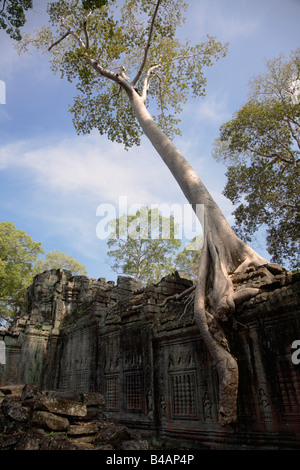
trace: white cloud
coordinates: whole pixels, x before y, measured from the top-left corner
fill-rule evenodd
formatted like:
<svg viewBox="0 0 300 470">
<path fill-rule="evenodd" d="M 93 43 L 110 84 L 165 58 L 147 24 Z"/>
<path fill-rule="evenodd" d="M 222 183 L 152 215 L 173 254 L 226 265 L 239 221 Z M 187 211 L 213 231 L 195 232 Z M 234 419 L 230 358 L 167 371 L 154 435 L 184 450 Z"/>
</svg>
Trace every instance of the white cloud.
<svg viewBox="0 0 300 470">
<path fill-rule="evenodd" d="M 104 138 L 95 134 L 83 137 L 70 137 L 59 139 L 52 143 L 44 141 L 19 141 L 0 147 L 0 169 L 13 169 L 17 176 L 17 171 L 26 171 L 32 184 L 30 190 L 38 205 L 40 201 L 48 206 L 53 199 L 59 201 L 60 207 L 68 207 L 71 201 L 77 205 L 95 209 L 99 204 L 108 203 L 118 205 L 120 196 L 127 196 L 128 205 L 135 204 L 142 204 L 147 205 L 165 203 L 171 204 L 175 203 L 186 204 L 187 202 L 173 176 L 146 139 L 140 147 L 125 151 L 120 145 L 109 142 Z M 206 159 L 201 159 L 198 154 L 195 162 L 200 178 L 202 173 L 209 173 Z M 191 152 L 186 151 L 188 157 Z M 216 181 L 214 177 L 214 191 Z M 24 178 L 22 174 L 20 181 Z"/>
<path fill-rule="evenodd" d="M 135 203 L 148 205 L 153 204 L 187 204 L 186 200 L 173 177 L 150 144 L 146 140 L 140 148 L 134 148 L 127 152 L 119 145 L 108 142 L 106 138 L 94 134 L 90 136 L 58 138 L 53 142 L 43 140 L 37 141 L 19 141 L 0 147 L 0 169 L 10 171 L 14 179 L 13 198 L 11 202 L 9 192 L 7 201 L 3 201 L 3 208 L 8 207 L 12 209 L 12 221 L 16 216 L 22 227 L 23 221 L 30 221 L 30 227 L 36 240 L 41 240 L 44 248 L 49 252 L 55 248 L 73 256 L 87 266 L 91 276 L 103 275 L 107 249 L 106 240 L 99 240 L 95 232 L 100 219 L 96 214 L 97 206 L 104 203 L 114 204 L 118 216 L 119 197 L 123 195 L 127 196 L 128 206 Z M 226 208 L 225 216 L 229 208 L 225 198 L 215 189 L 212 194 L 221 209 Z M 199 175 L 204 164 L 197 159 Z M 106 276 L 111 277 L 108 270 Z"/>
<path fill-rule="evenodd" d="M 254 33 L 260 25 L 261 21 L 258 15 L 250 17 L 254 9 L 247 9 L 247 4 L 240 2 L 239 3 L 230 1 L 220 3 L 220 1 L 212 0 L 208 2 L 205 0 L 199 0 L 191 5 L 188 11 L 190 18 L 193 18 L 196 23 L 195 30 L 199 36 L 199 31 L 204 35 L 207 33 L 218 36 L 218 39 L 222 39 L 228 41 L 232 41 L 241 37 Z M 190 22 L 188 26 L 192 26 Z"/>
<path fill-rule="evenodd" d="M 105 202 L 118 201 L 119 195 L 126 194 L 130 203 L 155 203 L 160 201 L 162 197 L 167 201 L 176 196 L 177 188 L 172 176 L 148 143 L 144 142 L 141 148 L 134 148 L 127 152 L 120 145 L 109 142 L 95 134 L 90 136 L 66 138 L 52 143 L 47 142 L 21 141 L 6 145 L 0 148 L 0 168 L 24 168 L 33 172 L 33 180 L 39 187 L 58 192 L 63 195 L 69 194 L 75 196 L 76 194 L 85 199 L 98 199 L 98 203 Z M 168 186 L 166 190 L 166 180 Z"/>
<path fill-rule="evenodd" d="M 220 125 L 222 123 L 229 120 L 231 118 L 231 114 L 228 109 L 228 105 L 226 97 L 222 96 L 221 97 L 219 93 L 213 92 L 209 94 L 204 100 L 200 102 L 200 105 L 196 108 L 195 112 L 196 116 L 199 120 L 207 120 L 214 124 Z"/>
</svg>

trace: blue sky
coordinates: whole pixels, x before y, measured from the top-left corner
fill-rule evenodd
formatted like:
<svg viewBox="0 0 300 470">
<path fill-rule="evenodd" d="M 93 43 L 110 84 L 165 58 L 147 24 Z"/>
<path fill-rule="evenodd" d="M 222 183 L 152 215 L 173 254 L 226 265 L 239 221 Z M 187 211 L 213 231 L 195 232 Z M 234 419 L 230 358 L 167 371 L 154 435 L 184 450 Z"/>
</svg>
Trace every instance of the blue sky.
<svg viewBox="0 0 300 470">
<path fill-rule="evenodd" d="M 109 266 L 106 241 L 97 239 L 96 228 L 100 218 L 95 214 L 100 204 L 112 204 L 118 212 L 119 196 L 126 196 L 129 204 L 187 204 L 177 184 L 149 143 L 144 139 L 141 147 L 126 151 L 120 146 L 95 133 L 77 137 L 68 108 L 76 91 L 73 86 L 51 72 L 47 56 L 35 51 L 19 57 L 13 46 L 13 42 L 4 31 L 0 31 L 0 79 L 6 84 L 6 103 L 0 105 L 0 221 L 10 221 L 40 242 L 46 251 L 57 249 L 71 255 L 86 266 L 89 277 L 104 277 L 108 280 L 116 280 L 116 275 Z M 182 137 L 176 139 L 177 146 L 194 168 L 217 202 L 229 222 L 233 224 L 232 205 L 222 194 L 226 181 L 224 166 L 212 159 L 212 146 L 218 135 L 220 125 L 228 120 L 247 101 L 249 79 L 264 71 L 264 62 L 282 53 L 287 55 L 300 44 L 300 0 L 190 0 L 187 18 L 182 34 L 195 43 L 205 40 L 206 34 L 215 35 L 219 41 L 230 42 L 227 56 L 207 71 L 208 84 L 206 98 L 187 102 L 182 117 Z M 46 1 L 34 1 L 34 11 L 29 14 L 25 30 L 29 32 L 43 23 Z M 253 242 L 252 247 L 268 259 L 263 240 L 261 236 Z"/>
</svg>

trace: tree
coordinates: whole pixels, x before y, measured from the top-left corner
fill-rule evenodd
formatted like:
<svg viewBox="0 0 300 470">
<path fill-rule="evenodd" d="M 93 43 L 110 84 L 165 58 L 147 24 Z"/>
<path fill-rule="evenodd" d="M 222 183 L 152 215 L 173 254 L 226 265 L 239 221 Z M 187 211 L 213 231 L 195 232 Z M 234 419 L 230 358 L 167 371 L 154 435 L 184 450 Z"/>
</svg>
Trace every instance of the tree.
<svg viewBox="0 0 300 470">
<path fill-rule="evenodd" d="M 26 17 L 25 12 L 33 8 L 33 0 L 0 0 L 0 29 L 4 29 L 9 34 L 12 39 L 19 41 L 22 37 L 21 33 L 20 28 L 24 26 L 26 22 Z M 82 0 L 82 5 L 84 9 L 88 10 L 92 10 L 96 8 L 100 8 L 104 5 L 108 3 L 108 0 Z"/>
<path fill-rule="evenodd" d="M 80 263 L 70 255 L 69 256 L 64 253 L 57 251 L 59 250 L 55 250 L 51 252 L 48 252 L 41 258 L 37 260 L 34 266 L 34 273 L 38 274 L 46 270 L 57 269 L 65 269 L 71 271 L 73 275 L 87 275 L 87 271 L 84 265 Z"/>
<path fill-rule="evenodd" d="M 45 270 L 61 268 L 71 270 L 73 275 L 79 274 L 86 275 L 87 273 L 85 267 L 72 257 L 60 252 L 56 250 L 46 253 L 44 257 L 37 259 L 40 255 L 45 253 L 40 242 L 36 242 L 22 230 L 18 230 L 12 222 L 0 222 L 0 324 L 7 325 L 12 321 L 16 313 L 22 308 L 26 306 L 26 293 L 27 289 L 32 283 L 34 276 Z"/>
<path fill-rule="evenodd" d="M 176 230 L 173 217 L 163 217 L 157 210 L 148 208 L 144 206 L 133 215 L 129 215 L 125 214 L 110 222 L 113 229 L 107 244 L 111 250 L 107 254 L 114 259 L 113 270 L 119 273 L 129 274 L 142 283 L 149 284 L 157 282 L 165 275 L 175 269 L 174 256 L 181 244 L 179 239 L 175 238 Z"/>
<path fill-rule="evenodd" d="M 300 267 L 299 251 L 300 225 L 300 115 L 300 48 L 291 53 L 288 61 L 282 56 L 266 63 L 267 72 L 257 77 L 250 83 L 251 89 L 250 99 L 234 116 L 232 120 L 222 125 L 220 129 L 220 136 L 215 145 L 214 154 L 215 158 L 225 161 L 228 167 L 227 182 L 224 193 L 234 204 L 239 204 L 234 212 L 236 224 L 234 230 L 247 242 L 251 241 L 254 233 L 262 226 L 267 226 L 267 246 L 273 262 L 288 264 L 290 268 L 296 269 Z"/>
<path fill-rule="evenodd" d="M 216 365 L 219 378 L 219 418 L 222 425 L 236 420 L 236 412 L 238 381 L 238 368 L 236 359 L 231 354 L 222 324 L 231 318 L 236 304 L 258 293 L 258 288 L 247 288 L 236 291 L 231 278 L 233 274 L 269 264 L 234 234 L 219 208 L 194 170 L 170 139 L 180 132 L 178 128 L 181 105 L 190 96 L 197 97 L 205 95 L 204 68 L 225 55 L 227 47 L 209 36 L 205 42 L 193 46 L 188 41 L 183 45 L 176 36 L 177 28 L 182 25 L 184 12 L 187 6 L 182 0 L 125 0 L 119 12 L 118 8 L 119 2 L 111 1 L 103 7 L 86 12 L 76 0 L 62 0 L 49 6 L 50 26 L 44 27 L 33 37 L 25 37 L 20 51 L 26 51 L 30 44 L 51 53 L 53 70 L 58 71 L 70 81 L 74 81 L 80 93 L 75 99 L 71 109 L 76 132 L 89 133 L 93 128 L 106 135 L 109 139 L 123 143 L 126 148 L 140 143 L 141 133 L 145 134 L 173 175 L 197 215 L 199 205 L 204 206 L 204 242 L 199 262 L 199 271 L 195 293 L 194 317 L 206 345 Z M 155 104 L 157 113 L 152 116 L 148 110 L 148 106 L 155 110 Z"/>
<path fill-rule="evenodd" d="M 21 230 L 16 229 L 15 225 L 11 222 L 1 222 L 0 225 L 0 322 L 5 323 L 10 321 L 18 310 L 23 306 L 26 300 L 26 289 L 32 281 L 32 275 L 34 264 L 38 255 L 44 251 L 39 243 L 34 242 L 31 237 Z"/>
<path fill-rule="evenodd" d="M 11 38 L 17 40 L 17 41 L 21 40 L 21 35 L 20 28 L 25 25 L 26 19 L 25 12 L 33 7 L 33 0 L 0 0 L 0 29 L 4 29 Z"/>
<path fill-rule="evenodd" d="M 182 277 L 186 277 L 192 280 L 196 280 L 198 275 L 198 266 L 201 253 L 202 243 L 203 245 L 203 240 L 202 236 L 196 236 L 192 241 L 187 243 L 183 251 L 177 254 L 175 261 L 176 269 Z"/>
</svg>

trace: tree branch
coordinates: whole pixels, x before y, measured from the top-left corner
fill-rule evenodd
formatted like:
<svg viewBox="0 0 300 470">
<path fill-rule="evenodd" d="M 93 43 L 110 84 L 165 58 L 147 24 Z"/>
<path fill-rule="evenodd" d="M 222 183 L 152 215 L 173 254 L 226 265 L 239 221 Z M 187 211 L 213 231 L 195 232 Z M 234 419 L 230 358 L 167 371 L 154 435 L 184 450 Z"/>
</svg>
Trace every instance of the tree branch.
<svg viewBox="0 0 300 470">
<path fill-rule="evenodd" d="M 273 141 L 284 149 L 287 153 L 291 155 L 293 163 L 295 160 L 294 155 L 292 151 L 290 149 L 288 145 L 284 144 L 285 143 L 281 140 L 277 138 L 276 138 L 270 134 L 268 134 L 268 137 Z"/>
<path fill-rule="evenodd" d="M 86 41 L 86 49 L 89 49 L 90 47 L 90 43 L 89 36 L 87 28 L 87 22 L 85 18 L 83 25 Z"/>
<path fill-rule="evenodd" d="M 119 84 L 127 93 L 129 95 L 132 93 L 133 89 L 132 85 L 129 82 L 128 78 L 124 77 L 124 73 L 122 69 L 121 74 L 115 73 L 101 66 L 98 61 L 92 58 L 87 54 L 85 58 L 98 74 L 111 80 Z M 62 26 L 68 29 L 67 33 L 64 35 L 57 41 L 50 46 L 48 50 L 50 51 L 54 46 L 58 44 L 62 41 L 69 36 L 72 36 L 78 43 L 80 47 L 86 50 L 89 43 L 85 44 L 75 31 L 72 30 L 67 27 L 64 22 L 64 19 L 62 19 Z"/>
<path fill-rule="evenodd" d="M 154 70 L 161 67 L 161 64 L 157 64 L 150 67 L 150 68 L 147 73 L 145 78 L 142 92 L 141 97 L 144 103 L 145 104 L 150 83 L 150 77 Z"/>
<path fill-rule="evenodd" d="M 139 69 L 136 76 L 132 82 L 132 86 L 135 86 L 141 75 L 144 69 L 146 62 L 148 54 L 148 53 L 151 43 L 152 36 L 154 28 L 154 25 L 157 14 L 161 1 L 162 0 L 157 0 L 151 23 L 150 28 L 149 34 L 146 46 L 145 48 L 143 60 Z"/>
<path fill-rule="evenodd" d="M 84 18 L 84 22 L 83 25 L 86 41 L 86 49 L 89 49 L 90 47 L 90 42 L 89 35 L 87 27 L 87 20 L 88 16 L 92 15 L 91 14 L 91 10 Z"/>
<path fill-rule="evenodd" d="M 257 149 L 253 148 L 250 146 L 245 146 L 245 149 L 250 152 L 255 154 L 263 158 L 272 159 L 275 161 L 277 160 L 281 160 L 281 161 L 290 165 L 292 162 L 294 165 L 295 159 L 295 158 L 293 154 L 292 155 L 290 150 L 286 147 L 284 147 L 292 156 L 292 160 L 285 158 L 281 155 L 281 154 L 273 152 L 275 153 L 266 154 L 261 152 Z M 276 141 L 275 140 L 274 137 L 272 140 Z M 278 141 L 276 142 L 280 144 L 280 142 Z"/>
<path fill-rule="evenodd" d="M 286 121 L 289 128 L 292 136 L 296 142 L 298 146 L 299 150 L 300 148 L 300 140 L 294 130 L 292 125 L 291 124 L 290 119 L 287 119 Z M 294 156 L 294 166 L 297 167 L 297 162 Z"/>
<path fill-rule="evenodd" d="M 6 2 L 6 0 L 4 0 L 2 10 L 1 9 L 0 14 L 2 14 L 5 8 Z"/>
<path fill-rule="evenodd" d="M 61 38 L 51 45 L 48 49 L 49 53 L 51 50 L 51 49 L 57 45 L 69 36 L 70 36 L 71 33 L 68 30 L 68 32 L 64 34 Z"/>
</svg>

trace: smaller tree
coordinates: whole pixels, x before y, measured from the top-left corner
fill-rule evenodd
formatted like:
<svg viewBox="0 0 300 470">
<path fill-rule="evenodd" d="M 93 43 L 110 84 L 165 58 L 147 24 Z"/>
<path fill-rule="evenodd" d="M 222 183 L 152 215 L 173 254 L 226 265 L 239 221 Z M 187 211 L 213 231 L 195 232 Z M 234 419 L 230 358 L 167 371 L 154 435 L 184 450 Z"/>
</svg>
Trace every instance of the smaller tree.
<svg viewBox="0 0 300 470">
<path fill-rule="evenodd" d="M 38 255 L 44 251 L 40 243 L 34 242 L 31 237 L 21 230 L 16 229 L 15 225 L 11 222 L 1 222 L 0 225 L 0 323 L 5 324 L 11 320 L 19 309 L 26 303 L 26 289 L 32 281 L 34 265 Z"/>
<path fill-rule="evenodd" d="M 267 227 L 267 247 L 273 262 L 286 264 L 295 269 L 299 267 L 300 209 L 300 92 L 300 48 L 291 53 L 287 61 L 282 56 L 266 63 L 267 71 L 252 80 L 250 99 L 235 115 L 233 119 L 220 127 L 220 138 L 216 142 L 214 153 L 216 159 L 223 160 L 228 167 L 227 182 L 224 193 L 233 203 L 238 205 L 234 212 L 236 223 L 234 230 L 246 242 L 250 242 L 255 232 L 262 226 Z"/>
<path fill-rule="evenodd" d="M 79 274 L 86 275 L 87 273 L 85 267 L 72 257 L 60 252 L 56 250 L 46 253 L 43 257 L 38 259 L 38 256 L 44 253 L 44 250 L 39 242 L 34 242 L 31 237 L 21 230 L 16 229 L 15 225 L 11 222 L 0 222 L 0 325 L 6 326 L 11 323 L 17 312 L 22 308 L 26 306 L 26 291 L 32 282 L 34 276 L 45 270 L 62 268 L 70 270 L 73 275 Z"/>
<path fill-rule="evenodd" d="M 144 206 L 133 215 L 129 215 L 125 214 L 116 219 L 112 220 L 110 224 L 113 229 L 111 233 L 107 244 L 110 249 L 108 255 L 114 259 L 114 263 L 111 268 L 116 272 L 126 274 L 132 276 L 137 280 L 145 284 L 149 284 L 157 282 L 165 275 L 176 269 L 174 260 L 174 256 L 182 242 L 176 236 L 176 229 L 173 216 L 169 217 L 165 217 L 158 213 L 157 209 L 149 209 Z"/>
<path fill-rule="evenodd" d="M 34 269 L 34 274 L 40 273 L 46 270 L 55 269 L 60 269 L 58 268 L 65 269 L 71 271 L 73 275 L 87 275 L 87 271 L 84 265 L 80 263 L 75 259 L 71 256 L 66 255 L 65 253 L 54 250 L 54 251 L 45 253 L 44 257 L 38 259 L 35 264 Z"/>
<path fill-rule="evenodd" d="M 182 277 L 186 277 L 191 280 L 195 281 L 197 279 L 199 267 L 199 261 L 201 253 L 201 249 L 203 244 L 203 236 L 196 236 L 192 241 L 187 243 L 183 251 L 177 254 L 175 261 L 176 269 Z"/>
<path fill-rule="evenodd" d="M 33 0 L 0 0 L 0 29 L 4 29 L 11 38 L 18 41 L 22 39 L 20 28 L 24 26 L 26 19 L 25 12 L 33 7 Z"/>
</svg>

